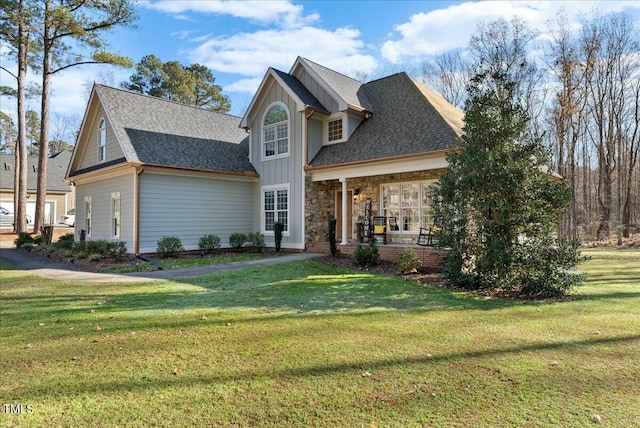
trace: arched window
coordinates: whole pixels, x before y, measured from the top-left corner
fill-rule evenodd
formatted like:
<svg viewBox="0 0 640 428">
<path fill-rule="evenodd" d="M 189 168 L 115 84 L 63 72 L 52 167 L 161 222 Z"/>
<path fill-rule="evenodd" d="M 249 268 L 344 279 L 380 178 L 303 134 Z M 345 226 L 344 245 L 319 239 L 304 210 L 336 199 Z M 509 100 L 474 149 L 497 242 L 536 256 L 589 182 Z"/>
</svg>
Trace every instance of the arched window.
<svg viewBox="0 0 640 428">
<path fill-rule="evenodd" d="M 98 135 L 98 162 L 102 162 L 106 160 L 106 139 L 107 141 L 106 133 L 106 123 L 104 119 L 102 119 L 99 124 Z"/>
<path fill-rule="evenodd" d="M 264 158 L 285 156 L 289 154 L 289 142 L 288 138 L 289 132 L 289 123 L 287 110 L 283 104 L 275 104 L 268 109 L 263 121 L 263 154 Z"/>
</svg>

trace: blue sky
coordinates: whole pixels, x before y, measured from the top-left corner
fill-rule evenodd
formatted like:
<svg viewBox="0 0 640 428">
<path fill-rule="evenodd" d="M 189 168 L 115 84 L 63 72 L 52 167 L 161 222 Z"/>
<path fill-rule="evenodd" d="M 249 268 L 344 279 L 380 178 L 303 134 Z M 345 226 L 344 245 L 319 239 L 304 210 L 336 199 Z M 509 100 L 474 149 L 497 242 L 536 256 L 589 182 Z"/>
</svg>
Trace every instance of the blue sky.
<svg viewBox="0 0 640 428">
<path fill-rule="evenodd" d="M 232 102 L 232 113 L 241 116 L 269 66 L 288 72 L 298 54 L 348 75 L 361 72 L 377 77 L 413 67 L 433 56 L 451 49 L 464 48 L 480 23 L 519 16 L 544 34 L 548 21 L 556 17 L 562 7 L 572 22 L 579 23 L 580 14 L 589 14 L 596 9 L 604 13 L 623 10 L 633 14 L 640 23 L 640 1 L 634 1 L 401 1 L 238 1 L 180 0 L 176 1 L 139 1 L 137 8 L 140 17 L 137 30 L 119 29 L 108 35 L 111 50 L 131 58 L 135 63 L 147 54 L 154 54 L 164 61 L 178 61 L 186 65 L 198 62 L 209 67 Z M 134 71 L 104 66 L 89 66 L 67 70 L 53 79 L 52 117 L 63 115 L 74 116 L 79 123 L 85 108 L 88 94 L 85 85 L 94 80 L 114 86 L 127 79 Z M 15 112 L 14 100 L 0 98 L 0 109 L 10 114 Z M 16 86 L 6 74 L 0 72 L 0 84 Z M 4 66 L 11 67 L 6 58 L 2 58 Z M 31 73 L 31 77 L 35 82 L 39 78 Z M 33 101 L 32 108 L 37 109 L 37 102 Z"/>
</svg>

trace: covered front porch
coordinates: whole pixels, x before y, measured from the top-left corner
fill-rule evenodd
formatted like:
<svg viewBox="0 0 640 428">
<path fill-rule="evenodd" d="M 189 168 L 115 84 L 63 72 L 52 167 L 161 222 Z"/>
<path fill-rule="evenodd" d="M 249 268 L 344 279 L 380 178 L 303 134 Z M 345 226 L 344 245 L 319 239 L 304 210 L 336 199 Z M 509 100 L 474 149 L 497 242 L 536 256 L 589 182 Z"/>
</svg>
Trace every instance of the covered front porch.
<svg viewBox="0 0 640 428">
<path fill-rule="evenodd" d="M 437 248 L 418 245 L 420 228 L 430 228 L 434 222 L 431 212 L 431 199 L 429 189 L 444 172 L 444 168 L 375 174 L 376 169 L 372 168 L 367 175 L 320 180 L 324 175 L 307 176 L 305 212 L 306 248 L 310 251 L 329 251 L 328 242 L 328 228 L 329 220 L 334 218 L 338 221 L 336 231 L 340 252 L 351 255 L 359 243 L 359 236 L 364 237 L 362 246 L 374 239 L 383 260 L 398 261 L 401 253 L 411 248 L 423 261 L 423 266 L 436 267 L 442 259 L 443 251 Z"/>
</svg>

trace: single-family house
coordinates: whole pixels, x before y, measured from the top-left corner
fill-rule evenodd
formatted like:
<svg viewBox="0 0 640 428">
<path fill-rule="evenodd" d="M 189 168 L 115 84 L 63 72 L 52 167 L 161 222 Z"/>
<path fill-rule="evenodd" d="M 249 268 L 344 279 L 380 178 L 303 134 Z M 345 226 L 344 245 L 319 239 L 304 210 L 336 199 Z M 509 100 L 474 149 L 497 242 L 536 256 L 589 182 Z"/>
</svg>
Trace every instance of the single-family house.
<svg viewBox="0 0 640 428">
<path fill-rule="evenodd" d="M 44 224 L 57 224 L 59 217 L 75 207 L 75 189 L 65 181 L 65 176 L 72 153 L 68 151 L 63 151 L 49 157 L 48 161 L 46 182 L 47 188 L 45 200 Z M 0 206 L 15 213 L 14 205 L 15 173 L 15 154 L 0 154 Z M 31 223 L 35 218 L 35 210 L 37 186 L 38 162 L 38 156 L 29 155 L 27 159 L 27 194 L 26 213 Z"/>
<path fill-rule="evenodd" d="M 258 175 L 248 159 L 248 140 L 246 131 L 238 127 L 239 118 L 95 84 L 92 90 L 67 174 L 67 180 L 76 186 L 76 238 L 126 241 L 129 253 L 150 253 L 156 251 L 157 241 L 164 236 L 178 236 L 186 249 L 197 249 L 199 238 L 206 234 L 217 234 L 226 243 L 231 233 L 254 230 L 253 203 Z"/>
<path fill-rule="evenodd" d="M 457 146 L 457 139 L 462 133 L 463 113 L 404 72 L 363 83 L 299 56 L 288 73 L 269 68 L 242 119 L 97 85 L 93 89 L 67 176 L 76 186 L 78 202 L 76 232 L 83 228 L 89 238 L 126 240 L 131 253 L 155 252 L 157 240 L 165 235 L 180 237 L 186 249 L 196 249 L 200 235 L 217 234 L 227 246 L 229 233 L 259 231 L 264 234 L 268 245 L 274 245 L 274 222 L 284 223 L 282 247 L 301 250 L 327 250 L 328 219 L 337 218 L 337 235 L 347 253 L 359 236 L 375 230 L 370 225 L 374 218 L 387 228 L 387 247 L 415 244 L 420 227 L 433 225 L 429 188 L 447 167 L 446 154 Z"/>
</svg>

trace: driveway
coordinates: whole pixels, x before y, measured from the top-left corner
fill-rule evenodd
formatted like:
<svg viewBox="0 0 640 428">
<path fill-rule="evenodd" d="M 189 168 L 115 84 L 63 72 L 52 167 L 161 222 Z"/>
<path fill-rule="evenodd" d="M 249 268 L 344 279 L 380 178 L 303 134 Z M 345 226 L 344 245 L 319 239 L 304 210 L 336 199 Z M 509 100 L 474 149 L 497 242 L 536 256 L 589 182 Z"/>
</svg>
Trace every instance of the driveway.
<svg viewBox="0 0 640 428">
<path fill-rule="evenodd" d="M 0 250 L 0 259 L 10 263 L 19 269 L 29 271 L 35 275 L 50 279 L 80 281 L 105 282 L 141 282 L 153 280 L 184 278 L 208 274 L 270 265 L 310 259 L 321 256 L 321 254 L 309 253 L 297 253 L 246 261 L 215 265 L 211 265 L 180 269 L 130 273 L 124 274 L 97 273 L 81 271 L 68 265 L 63 265 L 44 258 L 30 255 L 23 251 L 3 246 Z"/>
</svg>

